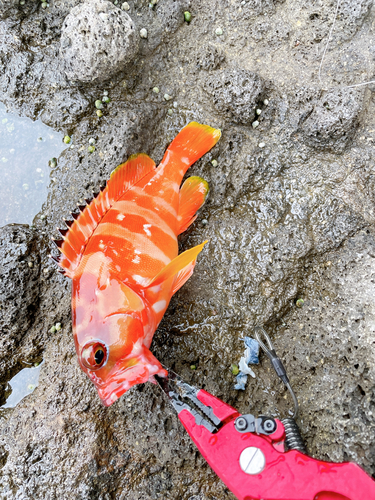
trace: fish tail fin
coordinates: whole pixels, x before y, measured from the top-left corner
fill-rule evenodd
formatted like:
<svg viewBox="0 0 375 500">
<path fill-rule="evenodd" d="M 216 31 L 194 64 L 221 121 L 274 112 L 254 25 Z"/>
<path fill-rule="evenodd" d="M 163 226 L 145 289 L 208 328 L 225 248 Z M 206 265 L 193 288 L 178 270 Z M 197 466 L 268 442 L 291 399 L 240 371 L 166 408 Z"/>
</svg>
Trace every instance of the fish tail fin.
<svg viewBox="0 0 375 500">
<path fill-rule="evenodd" d="M 200 124 L 196 122 L 191 122 L 180 131 L 168 148 L 160 165 L 166 166 L 171 164 L 173 169 L 180 169 L 183 176 L 191 165 L 193 164 L 211 149 L 217 143 L 221 136 L 221 130 L 213 128 L 207 125 Z"/>
</svg>

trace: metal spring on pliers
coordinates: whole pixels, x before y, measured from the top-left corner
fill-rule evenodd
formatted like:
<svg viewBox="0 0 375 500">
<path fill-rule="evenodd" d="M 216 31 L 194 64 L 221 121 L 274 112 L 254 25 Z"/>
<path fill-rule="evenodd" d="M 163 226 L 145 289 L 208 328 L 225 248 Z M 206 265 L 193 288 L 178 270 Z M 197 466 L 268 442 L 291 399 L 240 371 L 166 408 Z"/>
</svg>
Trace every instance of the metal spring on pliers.
<svg viewBox="0 0 375 500">
<path fill-rule="evenodd" d="M 306 453 L 306 449 L 296 421 L 298 414 L 298 402 L 286 373 L 286 371 L 281 361 L 278 357 L 271 341 L 268 335 L 262 327 L 256 326 L 254 329 L 256 339 L 263 350 L 270 360 L 277 374 L 289 391 L 292 397 L 294 404 L 294 412 L 293 417 L 288 417 L 282 420 L 285 431 L 285 443 L 288 450 L 297 450 L 302 453 Z M 268 345 L 268 348 L 262 340 L 261 335 L 265 338 Z"/>
<path fill-rule="evenodd" d="M 282 420 L 282 423 L 284 426 L 286 438 L 285 440 L 286 448 L 289 450 L 297 450 L 301 452 L 306 454 L 306 448 L 303 441 L 299 428 L 296 422 L 293 417 L 289 417 Z"/>
</svg>

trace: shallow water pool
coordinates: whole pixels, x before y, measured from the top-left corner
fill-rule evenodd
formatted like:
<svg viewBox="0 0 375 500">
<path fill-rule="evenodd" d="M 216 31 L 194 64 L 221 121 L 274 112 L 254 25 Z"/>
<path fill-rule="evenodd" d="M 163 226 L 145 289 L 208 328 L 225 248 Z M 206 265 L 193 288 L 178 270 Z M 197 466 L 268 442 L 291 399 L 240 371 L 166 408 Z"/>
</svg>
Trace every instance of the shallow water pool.
<svg viewBox="0 0 375 500">
<path fill-rule="evenodd" d="M 47 190 L 50 178 L 49 160 L 53 157 L 57 158 L 67 145 L 63 143 L 63 135 L 55 131 L 38 120 L 34 122 L 28 118 L 22 118 L 6 112 L 4 105 L 0 102 L 0 227 L 10 223 L 23 223 L 30 224 L 40 209 L 47 196 Z"/>
</svg>

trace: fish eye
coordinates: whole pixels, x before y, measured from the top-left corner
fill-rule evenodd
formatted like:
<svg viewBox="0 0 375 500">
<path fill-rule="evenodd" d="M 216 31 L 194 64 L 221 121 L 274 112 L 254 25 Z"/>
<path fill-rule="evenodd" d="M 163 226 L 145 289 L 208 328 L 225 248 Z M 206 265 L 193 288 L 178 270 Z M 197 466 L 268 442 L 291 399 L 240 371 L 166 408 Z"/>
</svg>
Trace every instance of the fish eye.
<svg viewBox="0 0 375 500">
<path fill-rule="evenodd" d="M 92 341 L 84 345 L 82 350 L 81 355 L 82 362 L 87 369 L 94 370 L 99 369 L 105 365 L 107 361 L 108 357 L 108 351 L 106 345 L 98 341 Z"/>
</svg>

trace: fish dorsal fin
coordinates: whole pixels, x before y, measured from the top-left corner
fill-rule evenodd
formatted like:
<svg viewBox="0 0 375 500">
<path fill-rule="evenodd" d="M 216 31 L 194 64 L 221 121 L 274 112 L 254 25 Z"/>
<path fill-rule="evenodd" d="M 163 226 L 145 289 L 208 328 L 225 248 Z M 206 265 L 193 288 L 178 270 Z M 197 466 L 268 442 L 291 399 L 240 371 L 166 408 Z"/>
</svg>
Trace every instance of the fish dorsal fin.
<svg viewBox="0 0 375 500">
<path fill-rule="evenodd" d="M 185 181 L 180 190 L 180 195 L 178 215 L 178 225 L 179 223 L 178 235 L 183 232 L 193 223 L 196 218 L 196 213 L 204 203 L 209 190 L 208 182 L 197 176 L 192 176 Z"/>
<path fill-rule="evenodd" d="M 118 166 L 112 173 L 105 187 L 101 188 L 98 194 L 84 206 L 79 206 L 80 213 L 72 215 L 75 220 L 73 222 L 67 221 L 68 230 L 59 230 L 64 238 L 58 241 L 54 240 L 63 255 L 60 258 L 58 264 L 64 269 L 67 276 L 72 277 L 79 263 L 85 247 L 87 243 L 103 217 L 115 202 L 119 200 L 123 195 L 127 191 L 146 175 L 155 168 L 155 164 L 151 158 L 145 154 L 141 154 L 133 155 L 124 163 Z"/>
<path fill-rule="evenodd" d="M 198 255 L 201 251 L 207 242 L 207 240 L 201 244 L 194 247 L 182 253 L 175 258 L 160 271 L 147 285 L 147 287 L 152 287 L 158 285 L 162 283 L 173 276 L 177 276 L 182 271 L 190 264 L 195 261 Z M 192 273 L 186 278 L 184 282 L 189 278 Z"/>
</svg>

